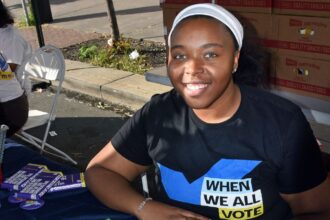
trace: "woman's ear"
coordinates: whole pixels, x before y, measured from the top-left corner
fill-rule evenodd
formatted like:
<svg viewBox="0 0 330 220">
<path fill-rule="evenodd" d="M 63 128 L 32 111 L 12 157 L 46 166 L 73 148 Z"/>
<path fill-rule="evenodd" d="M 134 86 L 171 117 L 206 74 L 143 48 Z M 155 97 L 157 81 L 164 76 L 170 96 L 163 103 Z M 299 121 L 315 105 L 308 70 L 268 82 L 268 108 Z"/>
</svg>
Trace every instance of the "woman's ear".
<svg viewBox="0 0 330 220">
<path fill-rule="evenodd" d="M 238 67 L 238 64 L 240 55 L 240 51 L 238 49 L 236 52 L 235 50 L 234 56 L 234 60 L 233 69 L 232 73 L 235 73 Z"/>
</svg>

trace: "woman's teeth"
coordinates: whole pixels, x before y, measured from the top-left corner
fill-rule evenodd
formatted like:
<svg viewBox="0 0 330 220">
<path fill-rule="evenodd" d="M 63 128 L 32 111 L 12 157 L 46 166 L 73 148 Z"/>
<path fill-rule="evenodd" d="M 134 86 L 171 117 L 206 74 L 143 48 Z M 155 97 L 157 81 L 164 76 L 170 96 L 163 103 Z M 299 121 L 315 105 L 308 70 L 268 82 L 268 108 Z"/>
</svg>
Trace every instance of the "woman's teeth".
<svg viewBox="0 0 330 220">
<path fill-rule="evenodd" d="M 190 90 L 197 90 L 202 89 L 208 86 L 206 85 L 208 84 L 187 84 L 186 87 Z"/>
</svg>

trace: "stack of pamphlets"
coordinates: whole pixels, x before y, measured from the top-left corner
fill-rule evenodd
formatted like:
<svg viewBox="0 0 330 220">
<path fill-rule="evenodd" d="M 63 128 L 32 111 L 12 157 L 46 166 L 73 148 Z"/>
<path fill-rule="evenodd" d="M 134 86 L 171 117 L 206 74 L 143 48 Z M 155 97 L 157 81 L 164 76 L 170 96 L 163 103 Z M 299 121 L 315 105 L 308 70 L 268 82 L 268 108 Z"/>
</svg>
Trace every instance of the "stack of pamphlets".
<svg viewBox="0 0 330 220">
<path fill-rule="evenodd" d="M 14 203 L 21 203 L 20 206 L 21 208 L 29 210 L 39 208 L 45 203 L 41 198 L 48 192 L 57 192 L 75 188 L 86 187 L 83 173 L 78 173 L 63 175 L 62 172 L 49 170 L 46 165 L 35 164 L 29 163 L 23 167 L 18 171 L 10 177 L 5 180 L 1 185 L 1 188 L 10 190 L 13 193 L 9 196 L 8 201 Z"/>
</svg>

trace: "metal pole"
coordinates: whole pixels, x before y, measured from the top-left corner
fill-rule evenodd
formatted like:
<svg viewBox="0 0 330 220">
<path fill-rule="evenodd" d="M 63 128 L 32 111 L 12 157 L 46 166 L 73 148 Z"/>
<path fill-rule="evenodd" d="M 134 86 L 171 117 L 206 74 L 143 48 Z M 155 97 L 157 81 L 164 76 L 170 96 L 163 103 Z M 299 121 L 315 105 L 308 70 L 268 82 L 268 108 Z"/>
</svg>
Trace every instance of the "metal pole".
<svg viewBox="0 0 330 220">
<path fill-rule="evenodd" d="M 0 164 L 2 164 L 3 160 L 4 145 L 5 143 L 6 133 L 9 128 L 7 128 L 9 127 L 3 124 L 1 124 L 0 127 Z"/>
<path fill-rule="evenodd" d="M 216 0 L 212 0 L 212 4 L 215 4 Z"/>
<path fill-rule="evenodd" d="M 3 124 L 1 125 L 0 126 L 0 182 L 1 184 L 4 180 L 3 172 L 2 167 L 4 151 L 4 147 L 6 135 L 7 129 L 8 131 L 9 127 Z"/>
<path fill-rule="evenodd" d="M 41 25 L 38 5 L 37 0 L 31 0 L 32 7 L 33 13 L 35 19 L 36 25 L 37 36 L 38 36 L 39 47 L 41 47 L 45 45 L 44 40 L 42 29 Z"/>
<path fill-rule="evenodd" d="M 107 5 L 108 9 L 107 14 L 108 12 L 109 21 L 111 18 L 111 26 L 113 34 L 114 41 L 118 41 L 120 37 L 119 30 L 116 17 L 115 11 L 114 7 L 113 2 L 112 0 L 106 0 Z"/>
<path fill-rule="evenodd" d="M 21 2 L 23 9 L 24 13 L 27 26 L 30 26 L 29 18 L 28 11 L 26 7 L 26 3 L 25 0 L 21 0 Z"/>
</svg>

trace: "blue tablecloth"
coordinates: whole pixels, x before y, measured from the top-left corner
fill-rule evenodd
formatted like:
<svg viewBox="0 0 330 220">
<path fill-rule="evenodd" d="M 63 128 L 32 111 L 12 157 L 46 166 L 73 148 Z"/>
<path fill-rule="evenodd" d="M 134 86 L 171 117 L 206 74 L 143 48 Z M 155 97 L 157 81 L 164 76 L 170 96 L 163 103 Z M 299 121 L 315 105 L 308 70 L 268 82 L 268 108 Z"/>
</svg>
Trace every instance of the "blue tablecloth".
<svg viewBox="0 0 330 220">
<path fill-rule="evenodd" d="M 112 210 L 103 205 L 89 192 L 87 188 L 83 188 L 79 189 L 76 189 L 53 193 L 47 193 L 42 198 L 45 202 L 44 206 L 38 209 L 29 211 L 21 209 L 18 204 L 13 204 L 8 202 L 9 191 L 5 190 L 0 190 L 0 200 L 1 204 L 0 211 L 0 219 L 21 220 L 43 219 L 52 220 L 64 219 L 69 220 L 79 219 L 94 220 L 98 219 L 107 220 L 136 220 L 136 218 L 129 215 Z M 21 168 L 28 163 L 45 164 L 50 170 L 61 171 L 65 174 L 79 172 L 78 169 L 55 162 L 24 146 L 11 141 L 5 145 L 6 148 L 4 153 L 3 170 L 5 178 L 9 177 Z"/>
</svg>

